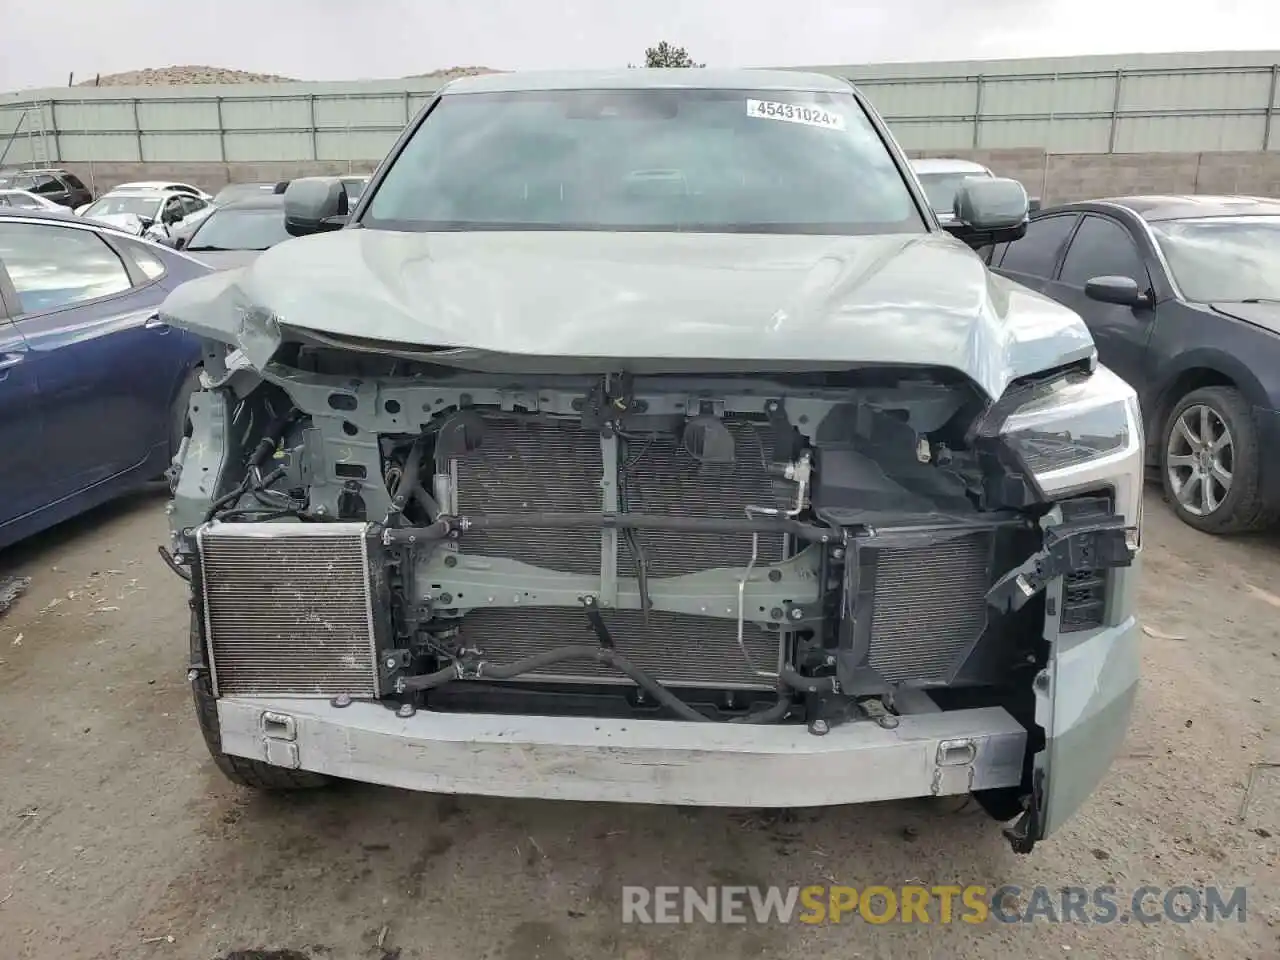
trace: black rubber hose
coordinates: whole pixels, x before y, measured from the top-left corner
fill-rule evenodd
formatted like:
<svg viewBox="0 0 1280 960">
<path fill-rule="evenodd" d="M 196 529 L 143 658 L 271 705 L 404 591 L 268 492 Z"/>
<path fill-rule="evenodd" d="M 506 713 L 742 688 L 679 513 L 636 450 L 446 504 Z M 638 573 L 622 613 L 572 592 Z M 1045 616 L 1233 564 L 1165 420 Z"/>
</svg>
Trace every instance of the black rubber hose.
<svg viewBox="0 0 1280 960">
<path fill-rule="evenodd" d="M 733 718 L 727 722 L 743 724 L 772 724 L 782 721 L 795 704 L 788 694 L 783 693 L 775 703 L 765 710 Z"/>
<path fill-rule="evenodd" d="M 392 498 L 391 512 L 395 514 L 402 514 L 405 506 L 419 484 L 419 479 L 421 471 L 421 463 L 427 440 L 426 435 L 421 435 L 414 442 L 407 456 L 399 482 Z"/>
<path fill-rule="evenodd" d="M 177 575 L 185 581 L 190 582 L 192 578 L 190 571 L 184 568 L 163 545 L 158 545 L 158 551 L 166 565 Z"/>
<path fill-rule="evenodd" d="M 837 687 L 835 676 L 819 677 L 805 677 L 793 668 L 785 665 L 779 672 L 779 679 L 787 686 L 799 692 L 806 693 L 833 692 Z"/>
<path fill-rule="evenodd" d="M 492 664 L 481 662 L 476 680 L 495 679 L 510 680 L 552 665 L 570 660 L 593 660 L 615 669 L 627 676 L 648 693 L 660 704 L 681 718 L 693 722 L 714 722 L 706 716 L 686 704 L 616 651 L 596 646 L 573 645 L 556 648 L 509 664 Z M 434 689 L 454 681 L 468 679 L 460 676 L 453 666 L 434 673 L 405 679 L 401 690 L 408 692 Z"/>
<path fill-rule="evenodd" d="M 261 467 L 276 450 L 285 431 L 298 413 L 297 408 L 292 408 L 283 415 L 276 417 L 269 421 L 259 442 L 249 457 L 248 464 L 250 470 Z"/>
</svg>

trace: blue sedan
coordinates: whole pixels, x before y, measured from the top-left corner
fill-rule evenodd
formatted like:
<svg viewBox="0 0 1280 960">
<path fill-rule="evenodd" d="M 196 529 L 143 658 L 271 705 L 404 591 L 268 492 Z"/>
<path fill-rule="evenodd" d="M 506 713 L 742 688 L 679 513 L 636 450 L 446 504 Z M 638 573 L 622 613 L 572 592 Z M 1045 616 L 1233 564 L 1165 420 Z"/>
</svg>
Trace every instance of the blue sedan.
<svg viewBox="0 0 1280 960">
<path fill-rule="evenodd" d="M 209 272 L 209 268 L 187 256 L 120 231 L 64 214 L 0 210 L 0 549 L 162 475 L 187 429 L 186 409 L 201 357 L 198 339 L 160 322 L 157 309 L 167 294 L 182 282 Z"/>
</svg>

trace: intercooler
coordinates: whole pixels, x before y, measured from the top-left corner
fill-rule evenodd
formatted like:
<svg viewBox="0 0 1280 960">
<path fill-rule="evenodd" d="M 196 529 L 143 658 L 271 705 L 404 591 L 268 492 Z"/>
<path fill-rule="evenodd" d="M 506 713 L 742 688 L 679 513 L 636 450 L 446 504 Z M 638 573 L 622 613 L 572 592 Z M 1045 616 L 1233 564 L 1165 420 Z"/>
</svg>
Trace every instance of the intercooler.
<svg viewBox="0 0 1280 960">
<path fill-rule="evenodd" d="M 356 697 L 375 697 L 378 689 L 371 573 L 363 523 L 293 524 L 269 523 L 218 523 L 198 530 L 207 648 L 215 693 L 220 696 L 285 695 L 303 697 L 329 697 L 344 693 Z"/>
<path fill-rule="evenodd" d="M 459 514 L 602 511 L 605 440 L 576 421 L 486 416 L 483 442 L 478 450 L 453 462 Z M 700 464 L 670 435 L 641 436 L 619 442 L 617 469 L 620 506 L 627 511 L 670 517 L 746 519 L 745 506 L 790 507 L 794 486 L 771 479 L 767 468 L 774 454 L 767 423 L 731 416 L 724 421 L 735 441 L 735 463 L 719 465 Z M 755 673 L 738 648 L 735 620 L 652 611 L 607 610 L 603 617 L 621 652 L 660 681 L 675 686 L 770 688 L 774 682 Z M 460 640 L 483 651 L 487 660 L 506 663 L 568 643 L 594 642 L 583 609 L 505 608 L 477 610 L 463 617 Z M 750 535 L 694 534 L 671 531 L 636 531 L 634 544 L 618 533 L 617 572 L 620 577 L 637 577 L 636 553 L 642 555 L 647 578 L 673 577 L 715 568 L 745 567 L 752 556 Z M 601 568 L 602 530 L 471 530 L 460 542 L 462 552 L 511 559 L 558 571 L 598 576 Z M 763 670 L 776 671 L 785 634 L 747 625 L 744 639 L 754 665 Z M 567 662 L 521 679 L 596 682 L 631 682 L 592 663 Z M 777 536 L 761 538 L 757 563 L 773 563 L 784 557 L 784 542 Z"/>
</svg>

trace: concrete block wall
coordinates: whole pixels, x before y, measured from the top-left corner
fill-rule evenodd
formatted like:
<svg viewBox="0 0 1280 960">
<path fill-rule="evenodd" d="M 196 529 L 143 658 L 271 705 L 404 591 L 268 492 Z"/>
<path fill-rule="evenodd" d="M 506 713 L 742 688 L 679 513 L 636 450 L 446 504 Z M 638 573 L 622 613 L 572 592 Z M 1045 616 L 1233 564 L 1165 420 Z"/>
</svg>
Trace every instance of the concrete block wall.
<svg viewBox="0 0 1280 960">
<path fill-rule="evenodd" d="M 1133 154 L 1048 154 L 1042 149 L 1020 148 L 955 151 L 944 155 L 979 161 L 1000 175 L 1021 180 L 1031 196 L 1039 196 L 1045 204 L 1109 196 L 1158 193 L 1245 194 L 1280 197 L 1280 152 L 1168 152 Z M 213 192 L 231 182 L 271 181 L 298 177 L 372 172 L 377 160 L 362 161 L 298 161 L 235 163 L 132 162 L 72 163 L 65 165 L 100 192 L 126 181 L 169 179 L 191 183 Z M 945 154 L 912 152 L 913 156 L 940 156 Z"/>
</svg>

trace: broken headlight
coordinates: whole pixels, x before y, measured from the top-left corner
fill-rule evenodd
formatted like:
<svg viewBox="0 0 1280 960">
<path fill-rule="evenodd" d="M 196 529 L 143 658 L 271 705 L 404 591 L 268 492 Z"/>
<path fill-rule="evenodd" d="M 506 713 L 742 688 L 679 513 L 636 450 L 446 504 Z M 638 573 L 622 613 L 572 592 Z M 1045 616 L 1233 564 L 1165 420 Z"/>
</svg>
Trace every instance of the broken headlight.
<svg viewBox="0 0 1280 960">
<path fill-rule="evenodd" d="M 1044 492 L 1054 498 L 1107 487 L 1115 497 L 1115 508 L 1134 528 L 1140 523 L 1143 461 L 1143 428 L 1135 390 L 1105 367 L 1098 367 L 1092 375 L 1063 379 L 1048 385 L 1011 412 L 1002 424 L 1000 432 L 1031 469 Z"/>
</svg>

